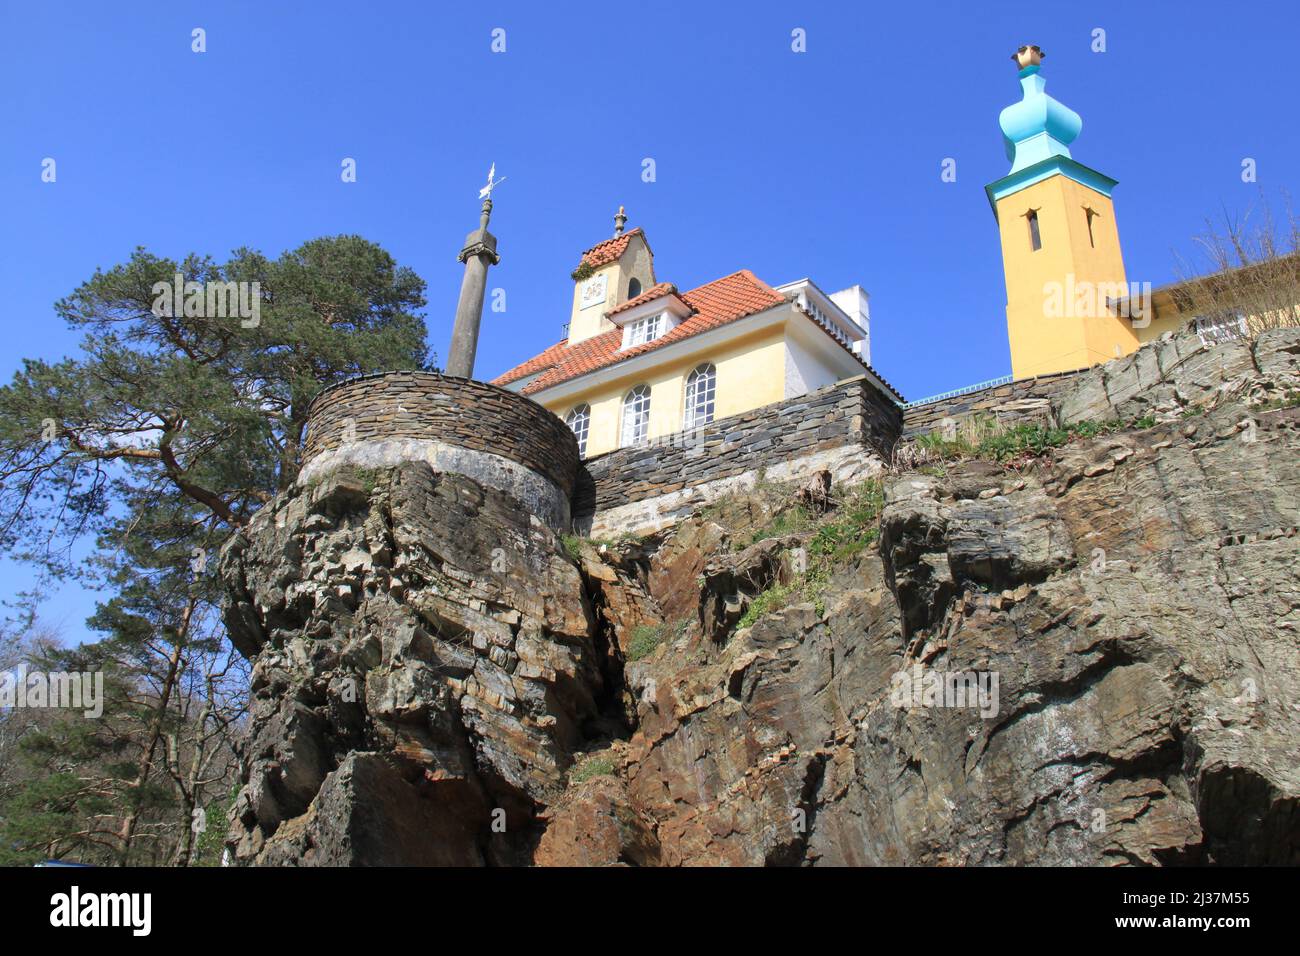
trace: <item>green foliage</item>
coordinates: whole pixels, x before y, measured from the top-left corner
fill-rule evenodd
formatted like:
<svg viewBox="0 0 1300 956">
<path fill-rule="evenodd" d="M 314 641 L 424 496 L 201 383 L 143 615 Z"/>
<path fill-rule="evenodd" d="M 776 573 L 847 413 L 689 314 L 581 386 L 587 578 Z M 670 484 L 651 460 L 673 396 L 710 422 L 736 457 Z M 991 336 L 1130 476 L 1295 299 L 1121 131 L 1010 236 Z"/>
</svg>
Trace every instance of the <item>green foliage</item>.
<svg viewBox="0 0 1300 956">
<path fill-rule="evenodd" d="M 354 467 L 353 473 L 368 495 L 372 493 L 379 485 L 384 474 L 382 470 L 363 467 Z"/>
<path fill-rule="evenodd" d="M 791 603 L 790 597 L 799 591 L 799 584 L 774 585 L 758 595 L 752 600 L 736 626 L 742 628 L 750 627 L 765 615 L 782 608 Z"/>
<path fill-rule="evenodd" d="M 975 422 L 968 426 L 966 433 L 947 438 L 937 432 L 920 435 L 915 439 L 918 448 L 932 456 L 944 460 L 967 458 L 987 459 L 1001 462 L 1025 456 L 1039 456 L 1051 448 L 1064 446 L 1072 442 L 1126 430 L 1145 429 L 1154 426 L 1155 420 L 1151 415 L 1127 421 L 1115 420 L 1103 422 L 1086 421 L 1063 426 L 1022 423 L 1003 428 L 990 419 Z"/>
<path fill-rule="evenodd" d="M 816 522 L 816 516 L 801 505 L 797 505 L 786 510 L 779 512 L 771 523 L 754 531 L 747 542 L 751 545 L 766 539 L 809 530 Z"/>
<path fill-rule="evenodd" d="M 642 625 L 634 629 L 630 637 L 627 656 L 629 662 L 643 659 L 653 652 L 662 641 L 665 633 L 665 625 L 661 624 L 656 626 Z"/>
<path fill-rule="evenodd" d="M 775 584 L 755 597 L 749 604 L 737 625 L 740 629 L 751 626 L 765 615 L 796 603 L 812 602 L 819 616 L 826 613 L 825 595 L 835 570 L 853 561 L 879 537 L 879 518 L 884 506 L 884 489 L 881 481 L 870 479 L 837 495 L 836 507 L 820 519 L 805 512 L 806 519 L 814 530 L 807 544 L 808 563 L 804 571 L 785 584 Z"/>
<path fill-rule="evenodd" d="M 217 528 L 236 526 L 296 477 L 308 405 L 323 386 L 358 373 L 420 367 L 426 359 L 423 323 L 415 311 L 424 306 L 423 281 L 374 244 L 353 235 L 314 240 L 273 260 L 244 248 L 223 263 L 192 255 L 178 262 L 137 250 L 128 262 L 97 273 L 54 307 L 61 318 L 83 334 L 79 356 L 55 361 L 26 359 L 10 384 L 0 389 L 0 549 L 64 574 L 79 572 L 69 553 L 71 540 L 88 535 L 120 536 L 158 502 L 167 502 L 174 513 L 183 503 L 196 523 L 210 517 Z M 171 284 L 177 272 L 188 282 L 259 282 L 260 316 L 250 328 L 237 317 L 158 315 L 155 283 Z"/>
<path fill-rule="evenodd" d="M 576 564 L 580 562 L 582 543 L 583 539 L 580 535 L 570 534 L 563 534 L 561 538 L 562 547 L 571 560 Z"/>
<path fill-rule="evenodd" d="M 228 825 L 228 815 L 238 792 L 238 786 L 233 786 L 224 797 L 210 801 L 204 808 L 205 829 L 195 839 L 191 866 L 220 867 Z"/>
<path fill-rule="evenodd" d="M 27 661 L 32 672 L 103 671 L 103 715 L 96 719 L 86 719 L 80 711 L 43 710 L 36 725 L 29 727 L 19 741 L 16 756 L 17 782 L 0 797 L 0 865 L 26 865 L 49 858 L 105 865 L 116 863 L 116 823 L 128 805 L 139 805 L 147 814 L 165 811 L 173 802 L 171 791 L 159 781 L 147 781 L 145 787 L 133 789 L 137 752 L 132 736 L 146 710 L 136 700 L 130 672 L 112 660 L 100 644 L 76 649 L 48 648 Z"/>
<path fill-rule="evenodd" d="M 596 273 L 596 268 L 588 262 L 584 260 L 571 274 L 571 278 L 575 281 L 584 281 Z"/>
<path fill-rule="evenodd" d="M 1290 408 L 1300 405 L 1300 390 L 1289 390 L 1279 397 L 1261 402 L 1253 409 L 1259 412 Z"/>
<path fill-rule="evenodd" d="M 809 546 L 810 555 L 816 558 L 826 558 L 832 564 L 844 563 L 854 558 L 878 537 L 880 515 L 884 507 L 884 488 L 880 481 L 868 480 L 846 492 L 830 520 L 820 525 Z"/>
<path fill-rule="evenodd" d="M 606 754 L 597 754 L 587 758 L 574 767 L 569 774 L 569 784 L 574 785 L 579 784 L 596 776 L 609 775 L 615 775 L 615 765 L 612 757 Z"/>
<path fill-rule="evenodd" d="M 670 627 L 666 622 L 655 625 L 640 625 L 633 630 L 629 642 L 626 660 L 631 662 L 643 659 L 648 656 L 670 635 L 675 639 L 684 635 L 692 620 L 690 617 L 683 617 Z"/>
<path fill-rule="evenodd" d="M 360 373 L 424 366 L 424 282 L 378 246 L 354 235 L 316 239 L 274 259 L 240 248 L 225 263 L 194 255 L 175 262 L 138 249 L 127 262 L 96 273 L 54 306 L 57 314 L 83 337 L 74 358 L 27 358 L 9 384 L 0 388 L 0 553 L 36 564 L 47 574 L 85 579 L 109 592 L 89 623 L 104 639 L 76 652 L 97 659 L 96 666 L 46 669 L 107 669 L 120 683 L 111 720 L 50 722 L 24 741 L 26 784 L 0 794 L 3 852 L 78 857 L 91 862 L 115 862 L 117 827 L 125 820 L 140 821 L 142 845 L 131 845 L 130 860 L 165 863 L 168 849 L 156 835 L 177 824 L 165 816 L 180 805 L 165 765 L 166 738 L 182 728 L 176 702 L 182 684 L 197 680 L 199 658 L 216 653 L 224 635 L 215 619 L 220 586 L 211 570 L 221 544 L 269 499 L 296 479 L 309 404 L 323 386 Z M 240 314 L 197 315 L 160 307 L 156 284 L 171 287 L 178 272 L 185 282 L 259 283 L 259 320 Z"/>
</svg>

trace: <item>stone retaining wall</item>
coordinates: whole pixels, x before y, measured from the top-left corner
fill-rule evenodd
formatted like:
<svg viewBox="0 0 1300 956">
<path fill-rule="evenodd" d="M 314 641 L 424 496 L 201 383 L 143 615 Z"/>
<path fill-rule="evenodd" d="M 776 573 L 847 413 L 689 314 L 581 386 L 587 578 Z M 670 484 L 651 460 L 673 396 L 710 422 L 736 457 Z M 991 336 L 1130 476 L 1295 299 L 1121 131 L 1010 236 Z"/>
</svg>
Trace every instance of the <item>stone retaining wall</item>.
<svg viewBox="0 0 1300 956">
<path fill-rule="evenodd" d="M 312 403 L 304 452 L 304 467 L 317 457 L 347 444 L 411 440 L 498 456 L 545 477 L 566 495 L 572 495 L 579 462 L 575 437 L 559 418 L 531 399 L 487 383 L 428 372 L 404 371 L 378 374 L 352 379 L 324 390 Z"/>
<path fill-rule="evenodd" d="M 586 460 L 580 470 L 573 503 L 574 523 L 587 530 L 613 524 L 626 527 L 640 520 L 652 524 L 667 514 L 663 509 L 631 508 L 637 502 L 663 498 L 665 509 L 693 502 L 692 490 L 750 480 L 762 470 L 773 476 L 795 478 L 804 471 L 836 464 L 835 470 L 861 470 L 865 461 L 884 462 L 902 428 L 900 408 L 863 376 L 831 385 L 802 396 L 759 408 L 633 448 L 622 449 Z M 626 518 L 608 518 L 617 508 Z"/>
<path fill-rule="evenodd" d="M 557 532 L 568 532 L 571 525 L 570 501 L 575 485 L 579 459 L 576 440 L 562 421 L 535 401 L 487 383 L 428 372 L 406 371 L 363 376 L 323 390 L 311 405 L 299 483 L 310 482 L 343 465 L 374 469 L 391 468 L 408 461 L 426 461 L 435 471 L 460 474 L 511 496 Z"/>
<path fill-rule="evenodd" d="M 1193 328 L 1165 333 L 1129 355 L 1086 369 L 1026 379 L 903 410 L 903 439 L 936 430 L 974 416 L 988 415 L 1003 423 L 1044 419 L 1056 426 L 1088 421 L 1126 421 L 1146 416 L 1169 420 L 1189 409 L 1209 405 L 1227 393 L 1251 392 L 1275 398 L 1300 385 L 1296 369 L 1300 362 L 1300 328 L 1286 327 L 1263 331 L 1254 339 L 1243 338 L 1221 343 L 1204 342 Z"/>
<path fill-rule="evenodd" d="M 1004 421 L 1047 417 L 1054 403 L 1085 369 L 1019 380 L 906 409 L 903 413 L 903 438 L 911 438 L 917 435 L 939 430 L 946 424 L 945 419 L 957 422 L 970 417 L 989 416 Z"/>
</svg>

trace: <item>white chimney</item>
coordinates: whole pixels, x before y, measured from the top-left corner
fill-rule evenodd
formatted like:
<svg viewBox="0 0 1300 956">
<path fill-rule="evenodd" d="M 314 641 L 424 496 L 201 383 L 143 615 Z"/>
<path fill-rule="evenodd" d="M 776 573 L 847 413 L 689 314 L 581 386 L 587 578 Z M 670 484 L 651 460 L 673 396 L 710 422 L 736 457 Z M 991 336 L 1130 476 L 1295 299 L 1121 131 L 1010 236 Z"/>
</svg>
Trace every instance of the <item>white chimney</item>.
<svg viewBox="0 0 1300 956">
<path fill-rule="evenodd" d="M 830 300 L 862 329 L 862 340 L 854 345 L 854 350 L 867 365 L 871 364 L 870 351 L 870 335 L 869 296 L 862 286 L 857 284 L 829 295 Z"/>
</svg>

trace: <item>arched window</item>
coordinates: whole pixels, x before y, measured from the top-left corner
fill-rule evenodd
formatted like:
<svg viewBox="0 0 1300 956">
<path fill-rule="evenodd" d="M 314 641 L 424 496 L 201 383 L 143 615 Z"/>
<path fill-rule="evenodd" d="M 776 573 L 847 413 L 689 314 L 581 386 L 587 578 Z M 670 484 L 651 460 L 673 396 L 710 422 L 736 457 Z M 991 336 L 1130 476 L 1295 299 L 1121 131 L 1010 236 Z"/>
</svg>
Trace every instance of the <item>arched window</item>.
<svg viewBox="0 0 1300 956">
<path fill-rule="evenodd" d="M 716 367 L 710 363 L 704 363 L 693 370 L 686 379 L 684 427 L 690 429 L 709 423 L 714 419 L 716 388 Z"/>
<path fill-rule="evenodd" d="M 589 405 L 584 403 L 573 408 L 565 418 L 565 422 L 572 431 L 576 437 L 580 456 L 585 456 L 585 452 L 590 423 L 590 416 L 591 410 Z"/>
<path fill-rule="evenodd" d="M 644 442 L 648 435 L 650 408 L 650 387 L 643 384 L 635 387 L 628 392 L 623 400 L 622 419 L 621 447 L 627 447 Z"/>
<path fill-rule="evenodd" d="M 642 290 L 640 280 L 634 277 L 630 279 L 628 289 L 628 300 L 634 298 L 640 294 Z"/>
</svg>

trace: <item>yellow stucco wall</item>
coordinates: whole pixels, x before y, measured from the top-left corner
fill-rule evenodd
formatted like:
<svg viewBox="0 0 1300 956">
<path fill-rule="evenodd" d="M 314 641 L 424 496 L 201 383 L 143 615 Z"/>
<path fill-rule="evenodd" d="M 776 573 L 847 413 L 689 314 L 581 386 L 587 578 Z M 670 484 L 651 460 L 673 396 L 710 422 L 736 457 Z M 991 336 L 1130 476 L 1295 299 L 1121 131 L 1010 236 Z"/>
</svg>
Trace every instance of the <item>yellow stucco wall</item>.
<svg viewBox="0 0 1300 956">
<path fill-rule="evenodd" d="M 625 376 L 561 400 L 553 400 L 538 396 L 543 405 L 563 418 L 577 405 L 585 403 L 591 405 L 591 419 L 585 455 L 589 457 L 616 449 L 620 443 L 623 398 L 632 387 L 645 383 L 651 387 L 649 438 L 653 439 L 680 432 L 683 428 L 686 377 L 703 362 L 712 362 L 717 370 L 715 420 L 782 400 L 785 386 L 785 350 L 783 329 L 779 327 L 760 331 L 724 344 L 714 349 L 697 351 L 689 356 L 650 370 Z"/>
<path fill-rule="evenodd" d="M 1166 331 L 1178 331 L 1193 317 L 1192 315 L 1172 314 L 1165 314 L 1151 320 L 1147 326 L 1134 328 L 1135 333 L 1140 343 L 1144 344 L 1155 340 Z"/>
<path fill-rule="evenodd" d="M 604 314 L 618 304 L 619 289 L 627 287 L 622 283 L 622 270 L 619 262 L 615 261 L 597 270 L 587 279 L 575 282 L 568 338 L 568 342 L 578 342 L 614 328 L 614 323 L 604 318 Z M 602 276 L 606 279 L 606 298 L 599 304 L 582 309 L 580 296 L 582 288 L 589 282 Z"/>
<path fill-rule="evenodd" d="M 1007 325 L 1014 377 L 1019 378 L 1084 367 L 1110 360 L 1135 350 L 1140 342 L 1128 323 L 1106 312 L 1105 293 L 1115 294 L 1127 282 L 1113 206 L 1109 198 L 1065 176 L 1057 174 L 996 201 L 1007 295 Z M 1102 294 L 1095 311 L 1077 308 L 1069 290 L 1080 288 L 1089 283 Z M 1047 283 L 1058 283 L 1066 314 L 1050 315 Z M 1026 213 L 1031 209 L 1037 210 L 1042 248 L 1033 250 Z M 1090 237 L 1087 212 L 1090 207 L 1095 213 Z"/>
<path fill-rule="evenodd" d="M 1151 342 L 1167 331 L 1180 331 L 1193 319 L 1202 314 L 1194 310 L 1183 312 L 1174 308 L 1166 307 L 1144 327 L 1134 329 L 1141 343 Z M 1262 315 L 1243 310 L 1238 310 L 1245 320 L 1247 329 L 1252 330 L 1274 327 L 1277 323 L 1277 315 L 1266 313 Z"/>
</svg>

